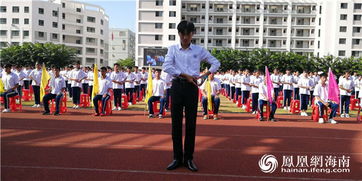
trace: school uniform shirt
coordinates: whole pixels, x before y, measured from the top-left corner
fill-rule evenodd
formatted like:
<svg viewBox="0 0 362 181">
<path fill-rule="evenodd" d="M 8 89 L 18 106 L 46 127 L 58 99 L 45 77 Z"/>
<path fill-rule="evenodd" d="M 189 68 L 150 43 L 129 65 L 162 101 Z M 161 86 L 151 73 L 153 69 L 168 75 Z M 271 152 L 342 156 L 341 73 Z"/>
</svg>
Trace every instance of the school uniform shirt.
<svg viewBox="0 0 362 181">
<path fill-rule="evenodd" d="M 80 82 L 83 84 L 89 84 L 89 81 L 85 79 L 84 79 Z M 83 71 L 86 75 L 87 76 L 88 76 L 88 72 Z"/>
<path fill-rule="evenodd" d="M 30 74 L 31 77 L 37 81 L 34 81 L 33 79 L 32 84 L 32 85 L 39 86 L 40 86 L 41 81 L 42 71 L 41 69 L 37 70 L 38 69 L 34 69 Z"/>
<path fill-rule="evenodd" d="M 210 81 L 211 91 L 211 95 L 214 96 L 215 96 L 217 92 L 221 89 L 221 85 L 220 82 L 214 79 L 215 80 Z M 200 87 L 201 90 L 205 90 L 206 92 L 206 80 Z"/>
<path fill-rule="evenodd" d="M 340 86 L 341 86 L 346 89 L 353 89 L 354 83 L 351 78 L 345 79 L 347 78 L 342 77 L 340 80 L 339 84 L 337 85 Z M 349 92 L 349 93 L 345 90 L 340 89 L 340 95 L 342 95 L 351 96 L 352 92 Z"/>
<path fill-rule="evenodd" d="M 328 86 L 326 83 L 325 86 L 321 86 L 323 85 L 320 83 L 316 85 L 314 91 L 313 95 L 316 96 L 321 97 L 319 98 L 325 102 L 329 101 L 328 100 Z M 318 101 L 315 101 L 316 105 Z"/>
<path fill-rule="evenodd" d="M 235 80 L 236 82 L 235 77 L 236 76 L 230 75 L 230 80 L 229 78 L 230 85 L 231 87 L 235 87 Z"/>
<path fill-rule="evenodd" d="M 263 80 L 260 76 L 258 77 L 254 77 L 251 81 L 250 83 L 254 85 L 259 86 L 263 81 Z M 251 89 L 251 93 L 259 93 L 259 87 L 253 87 L 252 85 Z"/>
<path fill-rule="evenodd" d="M 355 91 L 362 91 L 362 79 L 358 79 L 358 77 L 354 82 L 355 86 L 354 84 L 355 88 Z"/>
<path fill-rule="evenodd" d="M 2 76 L 2 80 L 5 91 L 9 91 L 11 89 L 15 87 L 15 85 L 19 83 L 19 81 L 18 77 L 15 73 L 11 72 L 12 73 L 8 74 L 5 71 Z M 17 92 L 17 89 L 14 90 Z"/>
<path fill-rule="evenodd" d="M 29 76 L 32 71 L 31 69 L 23 69 L 23 71 L 26 76 L 23 80 L 31 80 L 29 77 Z"/>
<path fill-rule="evenodd" d="M 67 75 L 66 77 L 67 71 L 66 70 L 62 70 L 62 72 L 61 70 L 59 74 L 60 74 L 63 78 L 66 82 L 68 80 Z"/>
<path fill-rule="evenodd" d="M 83 70 L 79 69 L 77 69 L 79 70 L 76 69 L 72 70 L 70 78 L 73 79 L 77 79 L 79 80 L 87 77 L 87 75 Z M 82 87 L 81 84 L 83 83 L 77 82 L 73 80 L 72 82 L 71 80 L 71 87 Z"/>
<path fill-rule="evenodd" d="M 117 72 L 113 71 L 110 76 L 111 81 L 123 82 L 124 81 L 126 77 L 124 73 L 119 71 L 120 72 Z M 115 89 L 123 89 L 123 84 L 119 84 L 119 83 L 112 82 L 112 88 Z"/>
<path fill-rule="evenodd" d="M 152 82 L 153 90 L 152 95 L 155 96 L 159 96 L 163 97 L 165 92 L 166 86 L 166 82 L 164 80 L 160 79 L 158 80 L 154 79 Z"/>
<path fill-rule="evenodd" d="M 92 80 L 88 80 L 88 82 L 89 86 L 93 86 L 93 82 L 95 82 L 93 80 L 94 76 L 94 72 L 92 71 L 88 71 L 87 75 L 87 79 L 91 79 Z"/>
<path fill-rule="evenodd" d="M 163 66 L 163 70 L 168 73 L 175 77 L 183 73 L 187 74 L 191 76 L 198 76 L 200 72 L 200 61 L 206 60 L 211 66 L 209 70 L 211 73 L 215 73 L 218 69 L 221 63 L 214 57 L 204 48 L 200 46 L 192 44 L 186 49 L 182 49 L 181 43 L 170 46 L 167 53 Z"/>
<path fill-rule="evenodd" d="M 298 76 L 294 75 L 293 78 L 294 81 L 293 86 L 295 88 L 299 88 L 298 84 L 300 77 L 301 76 Z"/>
<path fill-rule="evenodd" d="M 64 78 L 61 76 L 57 77 L 54 77 L 50 80 L 49 85 L 52 88 L 51 93 L 52 94 L 58 94 L 60 93 L 62 89 L 66 87 Z"/>
<path fill-rule="evenodd" d="M 140 72 L 136 72 L 138 73 L 134 73 L 136 77 L 136 79 L 134 83 L 135 86 L 139 86 L 140 84 L 140 83 L 142 76 Z"/>
<path fill-rule="evenodd" d="M 146 80 L 141 80 L 141 82 L 139 83 L 143 84 L 147 84 L 148 74 L 147 72 L 142 73 L 141 71 L 140 75 L 141 73 L 141 78 Z"/>
<path fill-rule="evenodd" d="M 125 72 L 127 73 L 125 73 L 126 79 L 124 80 L 133 81 L 132 83 L 128 82 L 125 82 L 125 88 L 134 88 L 134 81 L 136 80 L 136 76 L 133 72 L 129 73 Z"/>
<path fill-rule="evenodd" d="M 172 85 L 172 75 L 167 73 L 163 71 L 161 72 L 161 76 L 160 76 L 162 80 L 164 80 L 166 84 L 166 89 L 170 89 Z"/>
<path fill-rule="evenodd" d="M 271 77 L 271 80 L 273 83 L 273 88 L 279 88 L 279 84 L 275 83 L 274 82 L 276 82 L 280 83 L 280 76 L 279 75 L 271 74 L 270 79 Z"/>
<path fill-rule="evenodd" d="M 298 82 L 299 90 L 299 94 L 310 95 L 310 89 L 302 88 L 301 86 L 307 87 L 311 87 L 312 85 L 312 80 L 307 77 L 308 78 L 304 77 L 301 77 Z"/>
<path fill-rule="evenodd" d="M 259 94 L 259 98 L 258 100 L 268 101 L 267 94 L 267 88 L 264 82 L 261 82 L 259 85 L 259 91 L 258 89 Z M 271 92 L 272 96 L 274 93 L 274 89 L 272 89 Z"/>
<path fill-rule="evenodd" d="M 248 85 L 242 84 L 245 83 L 250 83 L 250 76 L 244 75 L 242 75 L 240 80 L 241 84 L 241 91 L 250 91 L 251 89 L 252 88 Z"/>
<path fill-rule="evenodd" d="M 108 90 L 112 88 L 112 82 L 110 78 L 109 77 L 103 78 L 101 76 L 98 78 L 99 88 L 99 93 L 96 95 L 100 95 L 109 94 L 108 91 Z"/>
<path fill-rule="evenodd" d="M 240 80 L 242 75 L 238 74 L 235 76 L 235 88 L 241 88 L 241 84 Z"/>
<path fill-rule="evenodd" d="M 19 84 L 21 86 L 25 85 L 24 84 L 24 78 L 26 78 L 26 74 L 22 71 L 17 71 L 17 69 L 14 73 L 18 76 Z"/>
<path fill-rule="evenodd" d="M 293 83 L 294 81 L 293 76 L 291 75 L 286 75 L 286 74 L 281 78 L 281 82 Z M 283 84 L 283 90 L 293 90 L 293 85 L 285 84 Z"/>
<path fill-rule="evenodd" d="M 72 75 L 73 70 L 71 70 L 67 71 L 68 72 L 64 75 L 69 79 L 71 78 L 71 73 Z M 71 84 L 72 82 L 73 81 L 68 81 L 68 84 Z"/>
</svg>

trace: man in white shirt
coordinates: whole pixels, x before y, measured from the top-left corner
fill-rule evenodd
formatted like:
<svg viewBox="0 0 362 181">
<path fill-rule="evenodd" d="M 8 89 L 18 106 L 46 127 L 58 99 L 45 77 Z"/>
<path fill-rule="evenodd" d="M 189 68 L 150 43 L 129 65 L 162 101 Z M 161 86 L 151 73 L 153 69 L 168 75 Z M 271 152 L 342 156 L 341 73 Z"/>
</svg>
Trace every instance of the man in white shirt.
<svg viewBox="0 0 362 181">
<path fill-rule="evenodd" d="M 344 76 L 340 79 L 339 85 L 341 98 L 341 103 L 340 107 L 341 111 L 341 117 L 343 117 L 350 118 L 349 113 L 350 97 L 351 97 L 354 85 L 354 83 L 352 79 L 350 78 L 350 74 L 349 72 L 345 72 Z"/>
<path fill-rule="evenodd" d="M 107 68 L 105 67 L 101 67 L 101 75 L 98 79 L 99 87 L 99 91 L 97 95 L 93 98 L 93 103 L 95 110 L 95 116 L 103 116 L 105 115 L 106 105 L 107 102 L 110 98 L 109 92 L 112 87 L 112 82 L 110 78 L 108 77 L 107 76 Z M 98 101 L 101 100 L 102 104 L 102 111 L 103 112 L 99 113 Z"/>
<path fill-rule="evenodd" d="M 135 87 L 134 90 L 136 94 L 137 100 L 137 102 L 139 97 L 140 97 L 141 80 L 142 76 L 138 69 L 137 65 L 135 68 L 134 66 L 134 73 L 136 77 L 136 79 L 134 83 Z"/>
<path fill-rule="evenodd" d="M 34 95 L 35 104 L 31 107 L 40 107 L 40 86 L 42 74 L 41 65 L 42 64 L 36 63 L 36 69 L 35 69 L 31 72 L 29 77 L 32 79 L 32 84 Z"/>
<path fill-rule="evenodd" d="M 308 74 L 305 70 L 302 75 L 298 81 L 299 91 L 301 99 L 301 116 L 308 116 L 308 114 L 306 112 L 307 108 L 308 110 L 308 105 L 310 93 L 310 89 L 312 85 L 312 82 L 310 78 L 309 80 Z"/>
<path fill-rule="evenodd" d="M 250 73 L 248 69 L 247 68 L 244 72 L 244 75 L 242 75 L 240 81 L 241 85 L 242 97 L 242 105 L 243 103 L 242 109 L 245 109 L 246 107 L 247 100 L 249 97 L 251 88 L 250 83 L 250 75 L 249 75 Z"/>
<path fill-rule="evenodd" d="M 181 21 L 177 27 L 180 40 L 179 44 L 176 44 L 169 47 L 163 66 L 163 70 L 175 77 L 172 83 L 172 97 L 171 95 L 172 103 L 171 109 L 172 115 L 172 134 L 174 159 L 171 164 L 166 168 L 169 170 L 173 170 L 181 166 L 183 160 L 185 165 L 189 170 L 194 171 L 198 170 L 193 160 L 193 156 L 195 143 L 196 125 L 198 98 L 198 92 L 197 79 L 201 79 L 205 80 L 210 73 L 215 73 L 220 66 L 220 62 L 205 49 L 197 45 L 193 45 L 191 42 L 193 35 L 195 32 L 195 25 L 191 22 L 185 21 Z M 211 66 L 208 72 L 200 76 L 200 65 L 201 61 L 206 61 L 211 64 Z M 183 110 L 185 110 L 186 136 L 185 135 L 184 153 L 182 144 L 182 130 Z"/>
<path fill-rule="evenodd" d="M 161 74 L 161 70 L 157 69 L 156 71 L 155 69 L 155 77 L 152 82 L 152 89 L 153 87 L 152 95 L 148 100 L 148 106 L 149 114 L 149 118 L 153 118 L 154 116 L 153 104 L 155 101 L 159 101 L 160 103 L 160 108 L 159 115 L 158 115 L 160 119 L 164 118 L 162 116 L 164 110 L 166 91 L 166 82 L 160 78 Z"/>
<path fill-rule="evenodd" d="M 280 84 L 281 83 L 280 80 L 279 71 L 276 69 L 274 69 L 273 74 L 271 76 L 271 80 L 273 84 L 275 96 L 274 99 L 274 101 L 276 101 L 278 96 Z"/>
<path fill-rule="evenodd" d="M 54 70 L 54 75 L 49 82 L 49 87 L 51 88 L 51 92 L 43 96 L 43 102 L 45 113 L 44 111 L 43 115 L 48 115 L 50 114 L 49 105 L 49 101 L 55 98 L 56 110 L 54 114 L 55 115 L 59 115 L 59 109 L 62 97 L 63 97 L 63 93 L 65 90 L 66 85 L 65 82 L 64 78 L 61 76 L 60 75 L 60 70 L 57 66 Z"/>
<path fill-rule="evenodd" d="M 24 79 L 26 78 L 26 74 L 23 71 L 22 67 L 19 65 L 17 65 L 16 68 L 17 69 L 13 72 L 18 76 L 19 82 L 19 86 L 17 87 L 17 91 L 20 97 L 21 100 L 22 97 L 22 89 L 24 85 Z"/>
<path fill-rule="evenodd" d="M 264 82 L 263 81 L 262 77 L 260 77 L 260 72 L 258 71 L 255 72 L 255 77 L 252 79 L 250 83 L 252 96 L 252 114 L 257 114 L 258 107 L 259 91 L 259 85 Z"/>
<path fill-rule="evenodd" d="M 5 113 L 10 112 L 9 105 L 9 98 L 18 95 L 17 90 L 18 85 L 19 87 L 19 81 L 18 77 L 15 73 L 11 72 L 11 64 L 6 64 L 4 68 L 4 72 L 2 75 L 2 80 L 5 92 L 1 94 L 1 98 L 2 96 L 4 100 L 4 107 L 5 109 L 1 112 Z"/>
<path fill-rule="evenodd" d="M 267 88 L 265 79 L 265 77 L 263 82 L 259 84 L 259 112 L 260 116 L 259 117 L 259 121 L 264 121 L 263 118 L 263 105 L 265 104 L 269 104 L 270 107 L 271 105 L 271 109 L 269 117 L 270 121 L 275 122 L 276 122 L 275 118 L 274 117 L 277 107 L 277 106 L 274 100 L 273 100 L 271 104 L 268 100 L 267 93 Z M 274 90 L 271 90 L 272 97 L 274 97 Z"/>
<path fill-rule="evenodd" d="M 86 78 L 82 80 L 82 88 L 83 94 L 89 94 L 88 90 L 89 88 L 89 80 L 88 82 L 87 78 Z M 88 75 L 88 71 L 89 71 L 88 67 L 83 67 L 83 72 L 87 75 Z"/>
<path fill-rule="evenodd" d="M 141 79 L 140 84 L 141 82 L 140 88 L 143 93 L 143 96 L 145 96 L 147 84 L 148 76 L 148 72 L 146 71 L 146 67 L 142 67 L 141 75 Z"/>
<path fill-rule="evenodd" d="M 290 70 L 286 70 L 286 74 L 282 76 L 281 82 L 283 83 L 284 101 L 284 110 L 290 110 L 291 96 L 292 98 L 293 86 L 294 80 L 292 75 L 291 74 Z"/>
<path fill-rule="evenodd" d="M 131 73 L 132 68 L 128 66 L 127 71 L 125 74 L 126 77 L 125 82 L 125 86 L 126 94 L 129 99 L 129 105 L 132 105 L 133 99 L 134 88 L 135 88 L 134 84 L 137 78 L 135 74 L 132 71 Z"/>
<path fill-rule="evenodd" d="M 69 94 L 69 98 L 72 98 L 72 94 L 73 96 L 72 92 L 71 83 L 72 81 L 70 80 L 73 69 L 73 67 L 74 66 L 70 65 L 67 67 L 67 71 L 65 75 L 64 75 L 68 81 L 66 83 L 66 87 L 68 88 L 66 88 Z"/>
<path fill-rule="evenodd" d="M 294 100 L 300 100 L 300 96 L 298 82 L 300 78 L 300 76 L 299 71 L 295 71 L 297 72 L 294 72 L 293 78 L 294 82 L 293 81 L 294 95 Z"/>
<path fill-rule="evenodd" d="M 79 108 L 81 91 L 81 84 L 82 80 L 87 78 L 87 74 L 82 70 L 80 66 L 80 62 L 78 61 L 75 66 L 75 68 L 71 73 L 71 75 L 69 79 L 71 82 L 72 91 L 73 97 L 73 105 L 74 103 L 73 109 L 77 109 Z"/>
<path fill-rule="evenodd" d="M 29 78 L 30 74 L 32 71 L 31 66 L 27 66 L 24 70 L 23 68 L 23 71 L 26 76 L 23 81 L 24 81 L 24 89 L 30 89 L 30 87 L 31 79 Z"/>
<path fill-rule="evenodd" d="M 323 116 L 324 114 L 324 110 L 328 107 L 332 108 L 331 109 L 331 112 L 329 116 L 329 122 L 333 124 L 337 124 L 337 120 L 336 122 L 333 118 L 337 115 L 336 114 L 338 108 L 338 104 L 335 102 L 328 99 L 328 85 L 326 84 L 327 76 L 324 74 L 322 74 L 320 78 L 320 83 L 317 84 L 314 91 L 315 100 L 315 104 L 319 106 L 319 123 L 323 124 L 324 122 Z"/>
<path fill-rule="evenodd" d="M 89 96 L 91 101 L 92 99 L 93 83 L 94 79 L 93 81 L 94 73 L 94 65 L 93 63 L 92 68 L 90 68 L 87 74 L 87 78 L 86 78 L 88 81 L 89 85 L 88 90 L 89 88 Z"/>
<path fill-rule="evenodd" d="M 235 89 L 236 101 L 238 101 L 238 99 L 241 95 L 241 84 L 240 80 L 243 73 L 243 71 L 242 70 L 238 70 L 238 71 L 235 77 Z M 218 78 L 218 76 L 216 75 L 213 77 Z M 237 102 L 236 104 L 238 104 Z"/>
<path fill-rule="evenodd" d="M 220 82 L 214 79 L 214 73 L 212 73 L 209 75 L 209 79 L 211 88 L 211 99 L 213 107 L 213 114 L 214 112 L 213 119 L 215 120 L 219 120 L 218 115 L 220 104 L 220 100 L 219 93 L 220 95 L 221 86 Z M 200 88 L 202 91 L 202 96 L 203 94 L 202 101 L 203 111 L 204 111 L 203 115 L 203 119 L 208 119 L 208 102 L 206 85 L 206 81 L 205 81 Z"/>
<path fill-rule="evenodd" d="M 309 90 L 310 90 L 310 104 L 311 106 L 314 98 L 314 90 L 315 86 L 320 82 L 316 81 L 317 80 L 316 76 L 315 78 L 313 72 L 310 72 L 309 74 L 309 78 L 311 81 L 311 86 Z"/>
<path fill-rule="evenodd" d="M 120 65 L 117 63 L 115 63 L 114 66 L 114 71 L 111 73 L 110 78 L 112 82 L 113 91 L 114 97 L 114 106 L 113 110 L 114 110 L 118 109 L 120 112 L 122 105 L 122 100 L 123 86 L 125 78 L 126 78 L 124 73 L 120 71 Z"/>
</svg>

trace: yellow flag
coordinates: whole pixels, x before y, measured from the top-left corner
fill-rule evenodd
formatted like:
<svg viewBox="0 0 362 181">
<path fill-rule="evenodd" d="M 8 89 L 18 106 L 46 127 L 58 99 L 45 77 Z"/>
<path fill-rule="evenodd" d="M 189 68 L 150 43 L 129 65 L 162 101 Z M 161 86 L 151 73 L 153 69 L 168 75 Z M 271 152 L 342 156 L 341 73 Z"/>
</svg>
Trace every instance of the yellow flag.
<svg viewBox="0 0 362 181">
<path fill-rule="evenodd" d="M 98 74 L 99 76 L 98 72 L 98 69 L 97 64 L 94 65 L 93 76 L 93 85 L 92 96 L 93 98 L 99 93 L 99 89 Z"/>
<path fill-rule="evenodd" d="M 148 99 L 152 96 L 153 90 L 152 75 L 151 67 L 149 66 L 148 78 L 147 83 L 146 95 L 145 99 L 145 103 L 148 103 Z"/>
<path fill-rule="evenodd" d="M 211 84 L 209 79 L 207 79 L 205 83 L 206 90 L 207 94 L 207 104 L 208 110 L 212 111 L 213 110 L 212 107 L 213 109 L 212 103 L 211 88 Z"/>
<path fill-rule="evenodd" d="M 41 81 L 40 88 L 40 100 L 41 102 L 45 94 L 45 90 L 48 84 L 50 78 L 51 78 L 49 74 L 46 69 L 45 65 L 43 62 L 42 69 Z"/>
<path fill-rule="evenodd" d="M 2 79 L 0 79 L 0 93 L 6 92 L 5 91 Z"/>
</svg>

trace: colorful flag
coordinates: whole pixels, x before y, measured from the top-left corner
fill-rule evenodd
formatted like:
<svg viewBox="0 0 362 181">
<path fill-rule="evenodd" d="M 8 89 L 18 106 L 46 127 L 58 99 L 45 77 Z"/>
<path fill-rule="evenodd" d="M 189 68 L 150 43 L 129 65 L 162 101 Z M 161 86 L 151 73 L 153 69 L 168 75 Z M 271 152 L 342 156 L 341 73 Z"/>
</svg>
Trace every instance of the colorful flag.
<svg viewBox="0 0 362 181">
<path fill-rule="evenodd" d="M 40 100 L 41 102 L 45 94 L 45 90 L 48 84 L 50 78 L 51 78 L 49 74 L 46 69 L 45 65 L 43 62 L 42 69 L 41 81 L 40 88 Z"/>
<path fill-rule="evenodd" d="M 98 79 L 99 77 L 97 64 L 94 64 L 93 75 L 93 84 L 92 97 L 95 97 L 99 92 L 99 84 Z"/>
<path fill-rule="evenodd" d="M 213 109 L 212 101 L 211 90 L 212 92 L 211 88 L 211 84 L 209 79 L 207 79 L 205 83 L 205 87 L 207 94 L 207 106 L 208 110 L 212 111 Z"/>
<path fill-rule="evenodd" d="M 329 68 L 328 79 L 328 99 L 337 103 L 338 104 L 340 100 L 339 99 L 339 88 L 334 75 L 331 69 L 332 68 Z"/>
<path fill-rule="evenodd" d="M 152 96 L 153 92 L 153 84 L 152 79 L 153 81 L 152 76 L 152 72 L 150 64 L 149 66 L 149 70 L 148 74 L 147 87 L 146 92 L 145 103 L 148 103 L 148 99 Z"/>
<path fill-rule="evenodd" d="M 272 94 L 273 86 L 271 79 L 270 74 L 268 70 L 268 68 L 269 67 L 265 66 L 265 78 L 267 90 L 267 96 L 269 103 L 272 103 L 273 98 Z"/>
<path fill-rule="evenodd" d="M 2 79 L 0 79 L 0 93 L 6 92 L 5 91 Z"/>
</svg>

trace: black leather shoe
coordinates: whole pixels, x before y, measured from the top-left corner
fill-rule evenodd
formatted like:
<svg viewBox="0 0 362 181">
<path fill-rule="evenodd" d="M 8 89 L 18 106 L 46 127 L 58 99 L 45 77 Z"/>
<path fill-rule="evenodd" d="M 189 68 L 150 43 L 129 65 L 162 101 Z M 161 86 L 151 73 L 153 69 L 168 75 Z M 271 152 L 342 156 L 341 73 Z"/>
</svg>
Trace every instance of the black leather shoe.
<svg viewBox="0 0 362 181">
<path fill-rule="evenodd" d="M 192 161 L 194 160 L 188 160 L 186 161 L 185 162 L 185 167 L 194 172 L 198 171 L 198 169 L 194 162 Z"/>
<path fill-rule="evenodd" d="M 180 160 L 174 160 L 168 165 L 167 170 L 173 170 L 179 167 L 182 163 Z"/>
</svg>

